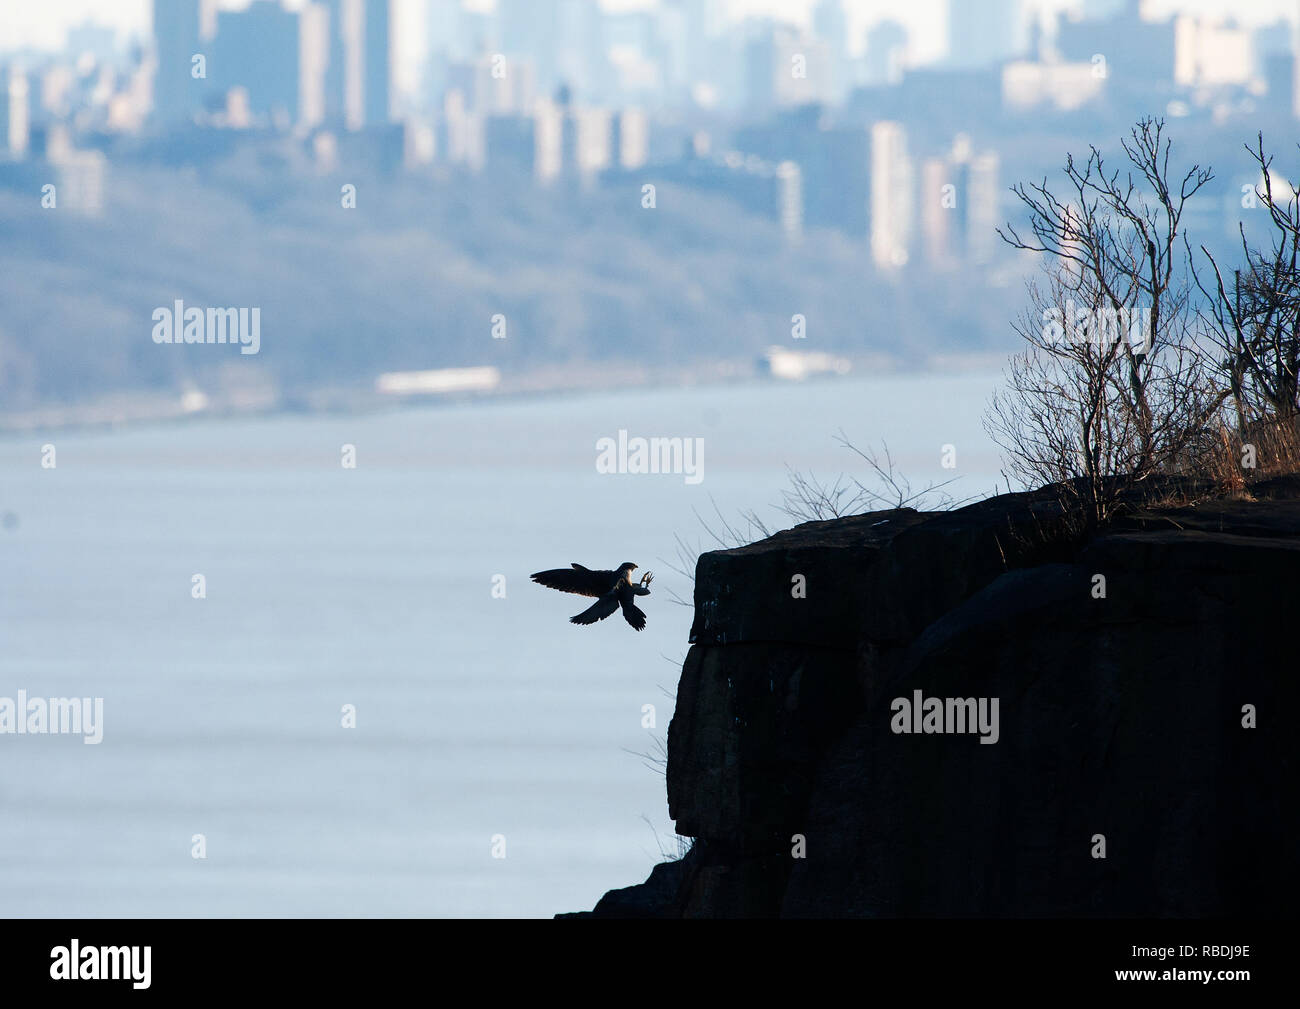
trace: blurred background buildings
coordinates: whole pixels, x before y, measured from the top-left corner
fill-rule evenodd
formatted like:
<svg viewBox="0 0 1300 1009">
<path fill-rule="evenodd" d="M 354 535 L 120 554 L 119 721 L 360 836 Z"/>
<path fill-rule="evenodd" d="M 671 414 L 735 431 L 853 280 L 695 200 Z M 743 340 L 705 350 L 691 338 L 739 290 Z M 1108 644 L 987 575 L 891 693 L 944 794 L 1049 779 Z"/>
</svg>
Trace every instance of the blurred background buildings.
<svg viewBox="0 0 1300 1009">
<path fill-rule="evenodd" d="M 0 36 L 0 215 L 34 244 L 19 254 L 89 258 L 75 244 L 42 247 L 25 216 L 52 183 L 60 208 L 113 230 L 135 213 L 141 186 L 167 192 L 174 178 L 202 188 L 238 177 L 252 213 L 273 227 L 296 196 L 373 178 L 403 197 L 367 207 L 391 231 L 417 220 L 423 198 L 462 205 L 468 217 L 439 216 L 440 254 L 493 260 L 509 254 L 492 221 L 517 203 L 548 204 L 558 217 L 543 223 L 508 210 L 512 229 L 543 229 L 563 261 L 574 228 L 647 242 L 671 261 L 678 249 L 725 248 L 750 227 L 771 238 L 731 249 L 758 260 L 793 256 L 780 271 L 815 292 L 829 262 L 866 291 L 907 293 L 873 297 L 871 318 L 852 305 L 820 334 L 838 352 L 959 353 L 1007 345 L 1004 321 L 1027 263 L 999 242 L 994 228 L 1019 210 L 1007 187 L 1057 171 L 1067 150 L 1115 143 L 1139 115 L 1165 116 L 1181 153 L 1220 168 L 1213 191 L 1198 205 L 1197 238 L 1211 245 L 1233 241 L 1250 184 L 1239 147 L 1261 129 L 1282 147 L 1293 141 L 1299 106 L 1296 17 L 1249 24 L 1189 7 L 1095 0 L 1064 7 L 1013 0 L 940 0 L 925 35 L 904 6 L 870 0 L 822 0 L 790 5 L 790 17 L 747 14 L 743 5 L 697 0 L 607 6 L 596 0 L 252 0 L 241 6 L 209 0 L 150 0 L 146 33 L 92 20 L 69 27 L 59 52 Z M 530 366 L 654 353 L 660 359 L 724 345 L 715 323 L 702 339 L 690 283 L 664 292 L 685 307 L 648 320 L 598 276 L 599 301 L 514 308 L 534 336 Z M 36 350 L 15 344 L 12 320 L 0 322 L 0 391 L 37 399 L 71 388 L 49 378 Z M 425 353 L 389 352 L 382 332 L 362 363 L 367 371 L 484 363 L 448 335 Z M 729 310 L 746 356 L 773 333 L 749 334 L 762 303 L 738 286 Z M 175 372 L 138 366 L 125 351 L 109 383 L 174 384 Z M 951 300 L 930 312 L 928 335 L 888 299 Z M 285 358 L 273 382 L 310 381 Z M 162 288 L 201 283 L 201 265 L 193 277 L 141 281 Z M 617 339 L 640 320 L 656 330 L 641 341 Z M 654 199 L 655 219 L 641 202 L 646 185 L 665 188 Z M 209 248 L 207 265 L 250 251 Z M 344 339 L 323 320 L 310 340 Z M 404 255 L 381 245 L 374 256 Z"/>
</svg>

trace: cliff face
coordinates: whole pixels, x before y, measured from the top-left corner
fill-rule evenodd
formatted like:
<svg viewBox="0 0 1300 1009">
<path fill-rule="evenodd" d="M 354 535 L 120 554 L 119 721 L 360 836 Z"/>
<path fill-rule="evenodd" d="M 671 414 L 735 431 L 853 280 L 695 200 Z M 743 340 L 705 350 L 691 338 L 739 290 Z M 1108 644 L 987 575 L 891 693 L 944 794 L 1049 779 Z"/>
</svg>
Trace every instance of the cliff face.
<svg viewBox="0 0 1300 1009">
<path fill-rule="evenodd" d="M 1093 536 L 1072 535 L 1051 495 L 1006 495 L 951 513 L 892 511 L 804 525 L 743 548 L 704 554 L 696 570 L 695 620 L 668 738 L 667 790 L 670 815 L 695 845 L 683 860 L 658 866 L 646 883 L 606 894 L 596 916 L 1190 916 L 1293 913 L 1299 896 L 1296 713 L 1300 694 L 1300 489 L 1293 480 L 1256 488 L 1258 500 L 1138 513 Z"/>
</svg>

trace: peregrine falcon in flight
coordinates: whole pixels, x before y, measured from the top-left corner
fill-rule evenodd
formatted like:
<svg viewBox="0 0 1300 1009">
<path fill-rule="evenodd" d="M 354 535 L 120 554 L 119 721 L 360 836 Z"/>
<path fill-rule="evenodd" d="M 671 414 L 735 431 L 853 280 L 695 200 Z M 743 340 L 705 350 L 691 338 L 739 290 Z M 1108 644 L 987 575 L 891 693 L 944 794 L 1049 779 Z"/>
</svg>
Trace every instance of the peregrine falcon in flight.
<svg viewBox="0 0 1300 1009">
<path fill-rule="evenodd" d="M 597 598 L 596 602 L 586 610 L 571 618 L 571 623 L 582 625 L 592 624 L 611 615 L 621 606 L 625 619 L 638 632 L 646 626 L 646 615 L 634 603 L 635 596 L 650 595 L 649 585 L 653 579 L 652 573 L 646 573 L 637 584 L 631 583 L 631 572 L 638 567 L 634 563 L 625 562 L 614 570 L 592 570 L 574 562 L 570 569 L 551 569 L 531 574 L 532 580 L 544 586 L 562 591 Z"/>
</svg>

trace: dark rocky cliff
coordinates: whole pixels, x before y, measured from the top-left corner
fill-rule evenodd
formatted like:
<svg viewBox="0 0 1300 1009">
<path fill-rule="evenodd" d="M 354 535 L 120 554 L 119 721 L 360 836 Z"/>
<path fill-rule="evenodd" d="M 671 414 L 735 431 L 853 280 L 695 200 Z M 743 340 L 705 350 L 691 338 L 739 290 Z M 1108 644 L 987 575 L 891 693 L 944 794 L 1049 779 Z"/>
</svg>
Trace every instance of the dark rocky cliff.
<svg viewBox="0 0 1300 1009">
<path fill-rule="evenodd" d="M 1139 509 L 1092 536 L 1069 530 L 1054 494 L 1006 495 L 946 514 L 900 510 L 803 525 L 746 547 L 701 555 L 696 571 L 694 624 L 668 737 L 667 798 L 679 833 L 697 839 L 684 859 L 657 866 L 646 883 L 607 893 L 590 915 L 627 917 L 846 916 L 1147 916 L 1294 915 L 1299 894 L 1296 721 L 1300 659 L 1300 487 L 1292 479 L 1259 486 L 1253 502 L 1218 501 L 1187 508 Z M 997 742 L 982 743 L 978 732 L 902 733 L 895 698 L 997 698 Z M 797 574 L 806 579 L 806 599 L 792 592 Z"/>
</svg>

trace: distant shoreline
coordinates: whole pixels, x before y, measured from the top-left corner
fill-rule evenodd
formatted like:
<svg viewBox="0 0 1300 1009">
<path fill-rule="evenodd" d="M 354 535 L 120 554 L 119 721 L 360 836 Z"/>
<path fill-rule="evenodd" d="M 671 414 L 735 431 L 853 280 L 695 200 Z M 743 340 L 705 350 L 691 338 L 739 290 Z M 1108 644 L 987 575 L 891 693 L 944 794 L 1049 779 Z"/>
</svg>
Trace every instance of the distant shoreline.
<svg viewBox="0 0 1300 1009">
<path fill-rule="evenodd" d="M 694 385 L 771 383 L 781 385 L 852 380 L 863 376 L 974 373 L 1001 370 L 1007 354 L 995 353 L 933 355 L 918 365 L 885 354 L 843 355 L 852 365 L 846 375 L 819 374 L 795 380 L 765 374 L 758 359 L 739 359 L 698 362 L 686 367 L 664 368 L 633 362 L 581 362 L 504 374 L 499 385 L 492 390 L 414 395 L 397 395 L 376 391 L 373 383 L 348 386 L 321 386 L 308 390 L 281 391 L 266 386 L 249 389 L 122 392 L 72 404 L 48 404 L 23 410 L 0 412 L 0 439 L 39 434 L 114 430 L 195 420 L 229 419 L 311 414 L 327 415 L 376 413 L 417 406 L 530 398 L 598 391 L 686 387 Z"/>
</svg>

